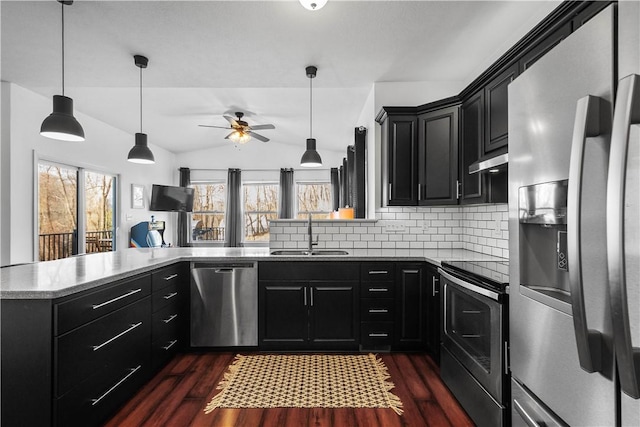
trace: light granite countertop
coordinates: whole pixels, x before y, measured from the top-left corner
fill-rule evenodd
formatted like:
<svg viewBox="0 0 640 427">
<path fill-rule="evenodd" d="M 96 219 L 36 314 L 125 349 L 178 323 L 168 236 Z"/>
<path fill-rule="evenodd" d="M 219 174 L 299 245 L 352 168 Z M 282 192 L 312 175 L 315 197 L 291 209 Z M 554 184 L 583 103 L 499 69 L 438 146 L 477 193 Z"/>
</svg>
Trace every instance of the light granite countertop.
<svg viewBox="0 0 640 427">
<path fill-rule="evenodd" d="M 119 251 L 78 256 L 54 261 L 38 262 L 0 268 L 0 299 L 51 299 L 65 296 L 181 261 L 216 262 L 279 261 L 311 261 L 316 262 L 341 260 L 346 261 L 426 261 L 436 265 L 446 260 L 491 261 L 504 261 L 504 259 L 489 255 L 462 249 L 425 249 L 369 250 L 361 250 L 349 255 L 323 255 L 310 257 L 306 255 L 270 255 L 270 248 L 203 248 L 194 247 L 190 248 L 131 248 Z"/>
</svg>

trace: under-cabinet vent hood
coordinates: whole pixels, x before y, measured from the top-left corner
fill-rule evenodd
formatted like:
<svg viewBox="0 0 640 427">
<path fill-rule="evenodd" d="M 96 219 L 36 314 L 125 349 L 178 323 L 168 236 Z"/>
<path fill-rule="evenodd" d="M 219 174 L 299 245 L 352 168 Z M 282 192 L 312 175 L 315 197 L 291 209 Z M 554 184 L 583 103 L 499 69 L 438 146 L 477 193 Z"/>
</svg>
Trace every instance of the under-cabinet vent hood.
<svg viewBox="0 0 640 427">
<path fill-rule="evenodd" d="M 508 153 L 504 153 L 490 158 L 485 158 L 473 163 L 469 167 L 469 174 L 477 173 L 485 170 L 489 170 L 502 168 L 508 164 Z"/>
</svg>

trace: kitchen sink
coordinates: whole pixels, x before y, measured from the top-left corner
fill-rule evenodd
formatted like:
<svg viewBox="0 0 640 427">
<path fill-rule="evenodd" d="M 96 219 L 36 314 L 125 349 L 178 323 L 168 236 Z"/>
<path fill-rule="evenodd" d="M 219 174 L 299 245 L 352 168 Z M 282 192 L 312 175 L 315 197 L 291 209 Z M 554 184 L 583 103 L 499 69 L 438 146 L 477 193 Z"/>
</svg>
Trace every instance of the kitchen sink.
<svg viewBox="0 0 640 427">
<path fill-rule="evenodd" d="M 275 250 L 271 251 L 271 255 L 291 256 L 300 255 L 308 256 L 309 255 L 315 256 L 316 255 L 327 255 L 331 256 L 340 255 L 349 255 L 348 251 L 342 250 L 315 250 L 311 251 L 305 250 Z"/>
</svg>

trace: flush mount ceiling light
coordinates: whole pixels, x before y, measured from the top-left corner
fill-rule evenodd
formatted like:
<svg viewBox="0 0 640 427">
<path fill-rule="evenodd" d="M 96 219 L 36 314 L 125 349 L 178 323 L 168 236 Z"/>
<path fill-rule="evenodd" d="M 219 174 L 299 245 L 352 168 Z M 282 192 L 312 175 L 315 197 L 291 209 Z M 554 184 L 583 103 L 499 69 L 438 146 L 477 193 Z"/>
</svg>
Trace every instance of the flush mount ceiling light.
<svg viewBox="0 0 640 427">
<path fill-rule="evenodd" d="M 135 144 L 128 154 L 128 161 L 141 164 L 154 164 L 155 162 L 153 154 L 147 144 L 147 134 L 142 133 L 142 69 L 147 67 L 148 63 L 148 58 L 140 55 L 134 55 L 134 63 L 140 70 L 140 132 L 135 134 Z"/>
<path fill-rule="evenodd" d="M 73 4 L 73 0 L 57 0 L 62 6 L 62 51 L 62 95 L 53 95 L 53 111 L 42 123 L 40 133 L 43 136 L 54 139 L 69 141 L 84 141 L 85 137 L 83 128 L 73 115 L 73 99 L 64 95 L 64 6 Z"/>
<path fill-rule="evenodd" d="M 302 5 L 304 7 L 309 10 L 313 11 L 321 9 L 327 2 L 327 0 L 299 0 L 299 1 Z"/>
<path fill-rule="evenodd" d="M 316 140 L 312 136 L 312 79 L 316 77 L 317 67 L 313 66 L 308 66 L 305 70 L 310 82 L 310 137 L 306 141 L 306 150 L 301 159 L 301 167 L 317 167 L 322 166 L 322 161 L 320 156 L 316 149 Z"/>
</svg>

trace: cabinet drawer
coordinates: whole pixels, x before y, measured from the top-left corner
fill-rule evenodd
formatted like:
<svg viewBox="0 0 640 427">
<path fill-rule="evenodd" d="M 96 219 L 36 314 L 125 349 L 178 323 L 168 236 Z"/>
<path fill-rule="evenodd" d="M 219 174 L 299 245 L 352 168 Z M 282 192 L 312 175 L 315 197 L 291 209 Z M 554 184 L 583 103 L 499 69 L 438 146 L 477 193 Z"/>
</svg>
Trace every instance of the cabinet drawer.
<svg viewBox="0 0 640 427">
<path fill-rule="evenodd" d="M 151 328 L 152 332 L 152 342 L 153 344 L 157 343 L 166 344 L 165 341 L 171 341 L 177 339 L 179 331 L 179 325 L 182 320 L 176 307 L 168 306 L 152 315 L 152 324 Z"/>
<path fill-rule="evenodd" d="M 152 281 L 152 291 L 155 292 L 165 287 L 179 283 L 185 283 L 188 275 L 187 269 L 183 268 L 183 264 L 175 264 L 155 271 L 151 273 Z"/>
<path fill-rule="evenodd" d="M 60 335 L 72 329 L 89 322 L 151 294 L 151 275 L 144 275 L 122 281 L 113 285 L 55 305 L 54 310 L 54 335 Z"/>
<path fill-rule="evenodd" d="M 366 348 L 367 347 L 383 345 L 391 345 L 393 342 L 393 336 L 394 322 L 361 322 L 361 345 Z"/>
<path fill-rule="evenodd" d="M 57 367 L 57 382 L 55 390 L 57 396 L 61 396 L 80 383 L 102 371 L 108 370 L 111 366 L 129 358 L 132 354 L 149 357 L 149 353 L 151 326 L 149 321 L 151 317 L 150 310 L 150 301 L 148 297 L 141 300 L 61 336 L 56 338 L 54 342 L 56 358 L 54 362 Z"/>
<path fill-rule="evenodd" d="M 183 292 L 186 290 L 181 288 L 181 283 L 176 281 L 169 285 L 159 290 L 153 292 L 152 297 L 152 311 L 155 312 L 161 309 L 166 306 L 170 305 L 176 307 L 178 306 L 179 292 Z"/>
<path fill-rule="evenodd" d="M 361 282 L 369 282 L 394 281 L 394 263 L 362 263 L 361 268 Z"/>
<path fill-rule="evenodd" d="M 78 386 L 56 401 L 56 412 L 57 426 L 99 426 L 112 416 L 117 409 L 135 394 L 135 392 L 147 381 L 150 371 L 148 361 L 131 358 L 110 369 L 99 372 L 96 376 Z"/>
<path fill-rule="evenodd" d="M 362 283 L 360 289 L 361 287 L 361 297 L 366 298 L 393 298 L 394 292 L 394 282 L 370 282 L 368 283 Z"/>
<path fill-rule="evenodd" d="M 387 298 L 365 298 L 361 300 L 361 321 L 393 321 L 394 317 L 393 309 L 394 307 L 394 300 Z"/>
</svg>

